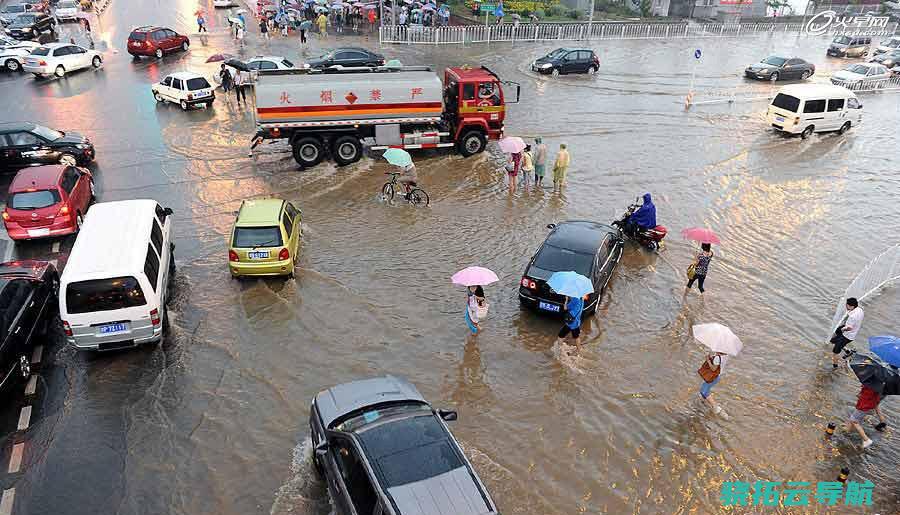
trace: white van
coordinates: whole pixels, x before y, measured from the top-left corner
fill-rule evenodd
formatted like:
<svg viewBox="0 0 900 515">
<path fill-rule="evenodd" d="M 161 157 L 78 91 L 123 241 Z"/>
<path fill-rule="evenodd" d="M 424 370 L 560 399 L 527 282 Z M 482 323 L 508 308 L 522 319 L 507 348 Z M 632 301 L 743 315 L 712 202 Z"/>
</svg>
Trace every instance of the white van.
<svg viewBox="0 0 900 515">
<path fill-rule="evenodd" d="M 862 105 L 854 93 L 842 86 L 811 84 L 797 84 L 783 87 L 774 98 L 767 111 L 767 121 L 774 129 L 792 134 L 800 134 L 805 139 L 814 132 L 837 131 L 842 134 L 852 127 L 860 124 L 862 116 Z"/>
<path fill-rule="evenodd" d="M 172 209 L 161 207 L 155 200 L 129 200 L 94 204 L 88 212 L 71 252 L 60 281 L 59 310 L 68 343 L 79 349 L 104 350 L 124 348 L 161 340 L 166 313 L 165 306 L 170 278 L 174 271 L 174 245 L 171 241 Z"/>
</svg>

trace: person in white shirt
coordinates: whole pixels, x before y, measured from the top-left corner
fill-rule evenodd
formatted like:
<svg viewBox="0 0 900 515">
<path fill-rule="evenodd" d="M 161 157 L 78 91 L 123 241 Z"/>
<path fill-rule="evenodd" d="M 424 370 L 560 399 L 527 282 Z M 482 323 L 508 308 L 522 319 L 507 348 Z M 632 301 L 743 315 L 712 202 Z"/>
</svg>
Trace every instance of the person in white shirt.
<svg viewBox="0 0 900 515">
<path fill-rule="evenodd" d="M 834 344 L 832 353 L 833 368 L 838 368 L 839 355 L 844 348 L 856 338 L 862 323 L 864 316 L 864 311 L 859 306 L 857 298 L 849 297 L 846 302 L 847 315 L 844 323 L 835 330 L 835 334 L 831 339 L 831 343 Z M 850 354 L 845 354 L 845 360 Z"/>
</svg>

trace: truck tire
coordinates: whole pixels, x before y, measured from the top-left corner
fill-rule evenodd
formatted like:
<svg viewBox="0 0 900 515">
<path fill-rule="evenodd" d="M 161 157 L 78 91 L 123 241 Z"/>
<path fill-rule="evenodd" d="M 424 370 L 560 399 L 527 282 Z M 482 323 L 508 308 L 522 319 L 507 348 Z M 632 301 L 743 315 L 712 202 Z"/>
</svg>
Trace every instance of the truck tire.
<svg viewBox="0 0 900 515">
<path fill-rule="evenodd" d="M 464 133 L 458 144 L 458 152 L 465 157 L 468 157 L 477 153 L 484 151 L 487 141 L 482 131 L 476 130 L 471 130 Z"/>
<path fill-rule="evenodd" d="M 351 164 L 357 161 L 361 158 L 363 149 L 358 137 L 346 135 L 336 138 L 332 145 L 332 155 L 335 161 L 339 166 L 343 166 Z"/>
<path fill-rule="evenodd" d="M 311 167 L 320 163 L 324 158 L 324 148 L 320 139 L 313 137 L 303 137 L 294 141 L 292 145 L 294 160 L 303 167 Z"/>
</svg>

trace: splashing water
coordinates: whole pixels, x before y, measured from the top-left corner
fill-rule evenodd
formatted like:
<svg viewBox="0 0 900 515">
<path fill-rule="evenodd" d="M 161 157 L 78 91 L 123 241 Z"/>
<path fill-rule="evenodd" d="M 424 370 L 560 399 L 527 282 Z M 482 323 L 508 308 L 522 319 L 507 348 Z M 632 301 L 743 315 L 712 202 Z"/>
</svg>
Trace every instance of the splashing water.
<svg viewBox="0 0 900 515">
<path fill-rule="evenodd" d="M 836 308 L 832 326 L 832 332 L 837 329 L 846 313 L 846 298 L 856 297 L 860 302 L 878 293 L 881 289 L 900 278 L 900 243 L 883 252 L 868 263 L 849 285 Z"/>
</svg>

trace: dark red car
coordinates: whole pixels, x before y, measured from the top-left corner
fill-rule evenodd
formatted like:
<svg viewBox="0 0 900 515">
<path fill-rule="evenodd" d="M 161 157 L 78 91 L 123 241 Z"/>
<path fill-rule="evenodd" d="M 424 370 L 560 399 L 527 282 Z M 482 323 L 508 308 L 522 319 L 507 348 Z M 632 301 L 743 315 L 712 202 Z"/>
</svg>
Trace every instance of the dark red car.
<svg viewBox="0 0 900 515">
<path fill-rule="evenodd" d="M 128 38 L 127 47 L 129 54 L 135 57 L 144 56 L 154 56 L 161 59 L 165 54 L 181 50 L 187 51 L 191 42 L 188 37 L 181 35 L 170 29 L 156 26 L 146 26 L 133 29 Z"/>
<path fill-rule="evenodd" d="M 9 188 L 6 208 L 2 213 L 3 221 L 11 240 L 25 240 L 66 235 L 77 232 L 94 197 L 94 190 L 91 171 L 80 167 L 61 165 L 49 165 L 23 169 L 16 175 Z"/>
</svg>

